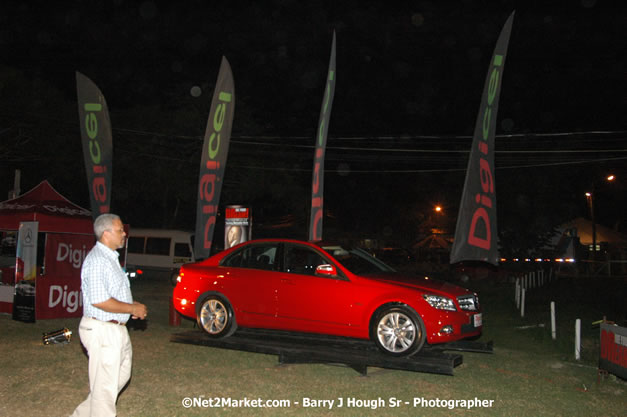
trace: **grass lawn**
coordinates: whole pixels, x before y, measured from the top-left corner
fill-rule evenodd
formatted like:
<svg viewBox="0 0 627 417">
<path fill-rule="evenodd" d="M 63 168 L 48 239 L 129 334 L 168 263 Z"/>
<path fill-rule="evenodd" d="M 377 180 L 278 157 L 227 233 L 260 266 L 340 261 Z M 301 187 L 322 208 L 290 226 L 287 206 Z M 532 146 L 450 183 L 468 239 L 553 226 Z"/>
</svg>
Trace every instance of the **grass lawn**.
<svg viewBox="0 0 627 417">
<path fill-rule="evenodd" d="M 170 342 L 170 334 L 193 328 L 192 321 L 183 320 L 180 327 L 169 326 L 168 304 L 172 289 L 166 279 L 156 276 L 145 276 L 132 284 L 135 298 L 149 305 L 150 318 L 146 330 L 130 330 L 134 353 L 133 378 L 118 400 L 118 415 L 123 416 L 172 416 L 243 415 L 266 416 L 287 415 L 308 416 L 415 415 L 620 416 L 627 414 L 627 382 L 611 375 L 597 384 L 598 330 L 590 324 L 605 315 L 624 313 L 625 285 L 623 281 L 614 282 L 605 297 L 596 289 L 592 295 L 586 282 L 562 279 L 542 289 L 532 290 L 527 294 L 527 315 L 522 319 L 514 304 L 514 289 L 511 283 L 470 283 L 479 290 L 484 312 L 484 340 L 494 340 L 494 354 L 463 353 L 464 363 L 455 369 L 455 377 L 371 368 L 366 378 L 344 366 L 317 364 L 279 366 L 277 356 L 226 350 Z M 31 417 L 35 415 L 68 416 L 88 393 L 87 358 L 81 348 L 77 330 L 79 319 L 40 320 L 34 325 L 13 321 L 9 315 L 0 314 L 0 416 Z M 75 334 L 70 344 L 43 346 L 41 333 L 69 327 Z M 581 361 L 574 361 L 574 320 L 581 317 L 584 349 Z M 247 405 L 244 400 L 290 400 L 290 405 L 282 408 L 259 408 Z M 549 301 L 557 301 L 558 341 L 550 339 Z M 451 400 L 476 400 L 492 401 L 492 407 L 448 408 Z M 185 398 L 205 399 L 207 407 L 199 406 L 185 408 L 182 404 Z M 334 401 L 333 408 L 309 402 L 305 399 Z M 417 399 L 431 400 L 431 407 L 413 403 Z M 216 400 L 233 402 L 209 407 Z M 441 407 L 432 406 L 439 398 Z M 390 407 L 399 399 L 399 407 Z"/>
</svg>

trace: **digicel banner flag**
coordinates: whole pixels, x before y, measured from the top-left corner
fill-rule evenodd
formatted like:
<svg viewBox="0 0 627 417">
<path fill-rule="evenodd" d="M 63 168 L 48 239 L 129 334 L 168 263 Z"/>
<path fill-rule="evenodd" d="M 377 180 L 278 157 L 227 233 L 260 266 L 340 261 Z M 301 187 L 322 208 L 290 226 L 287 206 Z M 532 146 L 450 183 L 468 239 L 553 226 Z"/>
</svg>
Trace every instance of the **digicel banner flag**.
<svg viewBox="0 0 627 417">
<path fill-rule="evenodd" d="M 322 240 L 323 206 L 324 162 L 328 129 L 335 88 L 336 60 L 336 37 L 334 32 L 333 34 L 332 47 L 326 86 L 321 111 L 316 138 L 312 184 L 312 196 L 310 222 L 309 241 L 318 241 Z"/>
<path fill-rule="evenodd" d="M 233 78 L 230 66 L 227 59 L 223 56 L 214 93 L 205 133 L 200 166 L 195 235 L 195 259 L 199 260 L 207 258 L 210 254 L 215 226 L 221 189 L 227 158 L 234 112 L 235 99 Z"/>
<path fill-rule="evenodd" d="M 466 260 L 483 261 L 498 265 L 496 207 L 496 197 L 494 175 L 494 140 L 498 106 L 503 72 L 514 14 L 512 13 L 503 27 L 495 48 L 487 75 L 474 133 L 464 188 L 456 225 L 455 236 L 450 258 L 451 264 Z"/>
<path fill-rule="evenodd" d="M 78 106 L 85 165 L 90 194 L 92 216 L 94 219 L 101 214 L 109 212 L 111 199 L 112 154 L 112 140 L 111 125 L 106 102 L 102 93 L 92 81 L 81 73 L 76 73 L 77 84 Z"/>
</svg>

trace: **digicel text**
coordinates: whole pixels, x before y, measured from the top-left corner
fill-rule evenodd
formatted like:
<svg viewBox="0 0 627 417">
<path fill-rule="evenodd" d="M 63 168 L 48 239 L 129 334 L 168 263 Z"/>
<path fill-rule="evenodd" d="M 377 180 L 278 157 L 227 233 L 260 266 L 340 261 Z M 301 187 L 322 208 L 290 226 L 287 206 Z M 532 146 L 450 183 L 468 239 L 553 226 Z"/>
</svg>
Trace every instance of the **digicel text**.
<svg viewBox="0 0 627 417">
<path fill-rule="evenodd" d="M 474 246 L 487 250 L 491 247 L 491 241 L 490 213 L 494 213 L 485 209 L 493 208 L 494 188 L 494 183 L 489 162 L 486 158 L 490 150 L 488 144 L 488 139 L 490 135 L 490 131 L 492 112 L 492 106 L 498 90 L 500 74 L 499 67 L 502 67 L 503 55 L 495 55 L 487 93 L 487 105 L 484 110 L 482 124 L 482 134 L 481 138 L 484 142 L 479 142 L 478 148 L 480 153 L 479 166 L 479 172 L 481 188 L 482 193 L 476 193 L 475 200 L 479 206 L 474 211 L 470 225 L 470 230 L 468 236 L 468 244 Z M 477 235 L 479 222 L 481 222 L 485 231 L 485 237 Z"/>
<path fill-rule="evenodd" d="M 89 141 L 89 154 L 92 164 L 92 169 L 93 173 L 91 186 L 93 193 L 93 197 L 98 204 L 98 213 L 106 213 L 110 210 L 107 200 L 107 186 L 105 178 L 106 170 L 106 166 L 101 165 L 101 147 L 99 141 L 99 125 L 96 113 L 102 111 L 102 105 L 98 103 L 85 103 L 84 108 L 86 112 L 85 117 L 85 128 Z"/>
<path fill-rule="evenodd" d="M 213 131 L 209 137 L 208 146 L 206 150 L 210 160 L 208 160 L 205 167 L 206 171 L 201 177 L 199 184 L 199 197 L 202 202 L 202 213 L 210 216 L 206 220 L 204 227 L 203 240 L 203 247 L 210 250 L 212 242 L 209 237 L 213 235 L 213 229 L 215 225 L 218 201 L 218 193 L 216 193 L 216 185 L 221 179 L 218 175 L 221 163 L 214 161 L 219 152 L 220 146 L 220 134 L 223 127 L 227 106 L 232 100 L 232 94 L 225 92 L 220 92 L 219 97 L 220 102 L 217 105 L 213 119 L 212 127 Z"/>
<path fill-rule="evenodd" d="M 325 96 L 320 124 L 318 131 L 318 137 L 314 161 L 314 168 L 312 184 L 312 214 L 311 216 L 312 222 L 310 234 L 310 240 L 314 241 L 318 241 L 322 239 L 321 223 L 323 211 L 323 192 L 321 184 L 323 183 L 323 173 L 320 168 L 324 166 L 325 143 L 324 138 L 326 113 L 328 112 L 331 92 L 331 84 L 334 79 L 334 71 L 330 71 L 329 74 L 325 92 Z"/>
</svg>

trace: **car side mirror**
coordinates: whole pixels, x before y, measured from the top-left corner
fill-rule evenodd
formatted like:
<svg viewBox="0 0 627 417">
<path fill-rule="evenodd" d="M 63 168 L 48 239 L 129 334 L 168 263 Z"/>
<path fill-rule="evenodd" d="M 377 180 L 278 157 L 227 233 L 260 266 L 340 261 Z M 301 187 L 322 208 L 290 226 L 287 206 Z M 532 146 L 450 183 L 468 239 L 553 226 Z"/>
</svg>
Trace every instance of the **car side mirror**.
<svg viewBox="0 0 627 417">
<path fill-rule="evenodd" d="M 317 266 L 315 271 L 316 275 L 324 276 L 329 277 L 337 276 L 337 271 L 336 267 L 330 264 L 323 264 Z"/>
</svg>

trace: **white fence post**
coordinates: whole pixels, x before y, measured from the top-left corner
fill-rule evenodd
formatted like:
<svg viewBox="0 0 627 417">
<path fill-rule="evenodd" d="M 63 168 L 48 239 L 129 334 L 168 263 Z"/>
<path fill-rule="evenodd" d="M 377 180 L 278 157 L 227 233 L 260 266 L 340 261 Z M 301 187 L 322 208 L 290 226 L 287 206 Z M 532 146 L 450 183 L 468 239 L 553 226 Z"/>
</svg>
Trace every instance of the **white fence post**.
<svg viewBox="0 0 627 417">
<path fill-rule="evenodd" d="M 524 287 L 522 290 L 521 308 L 521 317 L 524 317 L 525 311 L 525 293 L 526 291 Z"/>
<path fill-rule="evenodd" d="M 576 319 L 575 326 L 575 358 L 576 360 L 580 360 L 581 356 L 581 321 L 580 319 Z"/>
<path fill-rule="evenodd" d="M 550 305 L 551 313 L 551 327 L 552 339 L 556 341 L 556 319 L 555 302 L 551 301 Z"/>
<path fill-rule="evenodd" d="M 515 296 L 516 308 L 518 309 L 520 306 L 520 291 L 521 287 L 520 282 L 520 278 L 516 278 L 515 285 Z"/>
</svg>

